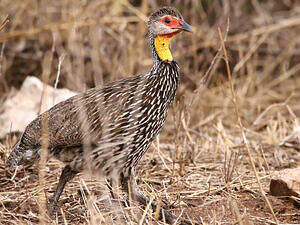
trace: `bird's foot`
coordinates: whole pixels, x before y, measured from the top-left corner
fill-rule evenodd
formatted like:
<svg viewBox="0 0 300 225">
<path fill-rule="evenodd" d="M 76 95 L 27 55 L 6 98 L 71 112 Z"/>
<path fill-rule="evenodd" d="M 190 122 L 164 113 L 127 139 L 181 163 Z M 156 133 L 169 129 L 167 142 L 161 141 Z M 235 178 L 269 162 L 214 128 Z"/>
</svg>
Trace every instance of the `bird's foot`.
<svg viewBox="0 0 300 225">
<path fill-rule="evenodd" d="M 48 197 L 49 205 L 49 209 L 48 214 L 50 218 L 50 219 L 55 220 L 56 218 L 57 205 L 57 201 L 55 201 L 55 198 L 53 194 L 52 196 Z"/>
<path fill-rule="evenodd" d="M 161 211 L 160 215 L 159 220 L 167 222 L 169 224 L 173 224 L 175 223 L 181 225 L 199 225 L 203 223 L 197 223 L 193 221 L 193 222 L 181 219 L 179 219 L 169 211 L 165 209 L 162 208 Z"/>
</svg>

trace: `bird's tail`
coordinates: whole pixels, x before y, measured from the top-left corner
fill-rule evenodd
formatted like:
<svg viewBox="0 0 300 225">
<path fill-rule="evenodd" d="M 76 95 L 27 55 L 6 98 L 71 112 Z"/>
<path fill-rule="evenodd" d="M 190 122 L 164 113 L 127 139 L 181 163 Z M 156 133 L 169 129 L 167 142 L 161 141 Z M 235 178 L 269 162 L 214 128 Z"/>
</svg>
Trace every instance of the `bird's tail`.
<svg viewBox="0 0 300 225">
<path fill-rule="evenodd" d="M 17 164 L 18 165 L 22 158 L 24 153 L 23 152 L 25 151 L 22 151 L 22 147 L 20 145 L 20 140 L 13 148 L 6 162 L 6 167 L 10 169 L 10 170 L 14 168 Z"/>
</svg>

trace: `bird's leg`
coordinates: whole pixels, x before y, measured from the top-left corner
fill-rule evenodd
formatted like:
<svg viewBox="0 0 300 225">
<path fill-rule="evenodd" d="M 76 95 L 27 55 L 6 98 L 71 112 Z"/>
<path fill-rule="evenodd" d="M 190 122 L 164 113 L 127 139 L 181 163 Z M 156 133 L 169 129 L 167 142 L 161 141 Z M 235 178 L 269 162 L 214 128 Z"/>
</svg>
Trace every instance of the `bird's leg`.
<svg viewBox="0 0 300 225">
<path fill-rule="evenodd" d="M 50 202 L 50 206 L 49 213 L 50 218 L 55 219 L 56 215 L 57 205 L 60 197 L 66 184 L 67 183 L 74 178 L 78 171 L 73 170 L 69 165 L 66 165 L 62 171 L 61 176 L 60 174 L 59 182 L 55 191 L 54 195 L 49 198 Z"/>
<path fill-rule="evenodd" d="M 114 198 L 115 200 L 115 196 L 113 190 L 113 182 L 111 177 L 110 179 L 106 179 L 107 184 L 106 182 L 106 184 L 109 190 L 110 194 L 113 200 Z"/>
<path fill-rule="evenodd" d="M 150 202 L 140 191 L 137 185 L 134 173 L 134 169 L 132 168 L 129 170 L 125 172 L 127 173 L 122 173 L 121 178 L 121 185 L 124 191 L 128 192 L 128 197 L 130 194 L 131 199 L 140 203 L 145 206 L 147 206 Z M 172 224 L 176 221 L 176 217 L 170 212 L 160 207 L 159 212 L 159 220 L 161 220 L 165 219 L 165 220 L 168 224 Z M 157 208 L 157 205 L 153 202 L 151 202 L 151 206 L 153 211 L 156 212 Z"/>
<path fill-rule="evenodd" d="M 117 196 L 118 196 L 116 192 L 116 190 L 118 187 L 119 186 L 117 182 L 114 178 L 109 178 L 111 179 L 106 179 L 107 183 L 107 186 L 109 190 L 110 194 L 112 198 L 112 199 L 116 200 L 118 199 Z"/>
<path fill-rule="evenodd" d="M 120 200 L 119 196 L 120 192 L 118 192 L 119 190 L 119 184 L 120 184 L 119 180 L 118 180 L 111 178 L 106 180 L 107 182 L 107 186 L 109 190 L 111 196 L 113 200 Z M 121 203 L 122 203 L 124 207 L 127 207 L 129 205 L 128 200 L 129 199 L 122 199 Z"/>
</svg>

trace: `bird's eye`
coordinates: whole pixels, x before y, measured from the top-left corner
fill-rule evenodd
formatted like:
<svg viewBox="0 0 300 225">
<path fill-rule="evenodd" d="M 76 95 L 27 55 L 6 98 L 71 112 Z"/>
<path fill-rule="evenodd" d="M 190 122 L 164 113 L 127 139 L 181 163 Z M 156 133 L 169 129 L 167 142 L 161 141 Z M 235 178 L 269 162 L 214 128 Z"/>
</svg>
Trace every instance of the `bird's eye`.
<svg viewBox="0 0 300 225">
<path fill-rule="evenodd" d="M 171 22 L 169 18 L 165 18 L 164 22 L 168 24 Z"/>
</svg>

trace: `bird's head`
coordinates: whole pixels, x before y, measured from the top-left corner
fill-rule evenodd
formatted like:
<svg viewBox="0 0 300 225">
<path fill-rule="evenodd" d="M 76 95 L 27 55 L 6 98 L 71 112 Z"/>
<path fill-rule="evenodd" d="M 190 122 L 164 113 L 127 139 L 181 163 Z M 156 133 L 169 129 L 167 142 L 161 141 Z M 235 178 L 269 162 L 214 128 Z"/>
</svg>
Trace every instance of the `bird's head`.
<svg viewBox="0 0 300 225">
<path fill-rule="evenodd" d="M 160 60 L 164 61 L 168 60 L 169 62 L 173 60 L 169 47 L 170 39 L 175 35 L 183 31 L 192 32 L 191 26 L 185 22 L 181 14 L 175 8 L 167 7 L 163 7 L 154 12 L 150 17 L 148 22 L 148 26 L 149 32 L 151 36 L 154 40 L 154 47 L 157 54 Z"/>
</svg>

